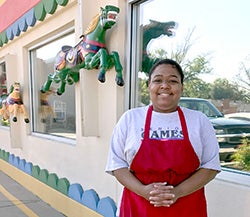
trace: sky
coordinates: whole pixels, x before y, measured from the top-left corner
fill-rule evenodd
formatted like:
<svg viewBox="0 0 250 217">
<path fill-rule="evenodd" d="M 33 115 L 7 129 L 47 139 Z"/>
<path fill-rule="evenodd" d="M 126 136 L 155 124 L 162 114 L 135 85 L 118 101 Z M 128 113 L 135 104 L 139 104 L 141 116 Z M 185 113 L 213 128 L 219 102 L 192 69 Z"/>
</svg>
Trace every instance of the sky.
<svg viewBox="0 0 250 217">
<path fill-rule="evenodd" d="M 179 26 L 175 31 L 177 35 L 173 38 L 163 37 L 157 41 L 155 41 L 153 46 L 167 49 L 181 43 L 189 30 L 193 29 L 195 26 L 195 30 L 192 38 L 195 42 L 190 51 L 190 56 L 206 53 L 210 53 L 210 60 L 213 70 L 210 75 L 202 77 L 210 82 L 217 78 L 226 78 L 232 81 L 239 70 L 239 65 L 250 53 L 250 30 L 249 26 L 250 18 L 250 0 L 211 0 L 207 1 L 197 0 L 177 0 L 173 1 L 167 0 L 153 0 L 145 3 L 143 7 L 142 22 L 147 23 L 149 18 L 161 21 L 168 21 L 172 20 L 177 22 Z"/>
</svg>

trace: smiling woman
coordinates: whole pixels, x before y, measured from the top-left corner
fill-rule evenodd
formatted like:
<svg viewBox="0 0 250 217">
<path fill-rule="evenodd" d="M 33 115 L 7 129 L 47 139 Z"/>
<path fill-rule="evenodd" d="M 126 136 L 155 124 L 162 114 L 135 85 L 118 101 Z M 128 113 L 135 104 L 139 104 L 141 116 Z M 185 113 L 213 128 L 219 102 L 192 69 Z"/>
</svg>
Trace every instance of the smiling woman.
<svg viewBox="0 0 250 217">
<path fill-rule="evenodd" d="M 120 210 L 120 217 L 135 217 L 140 216 L 147 217 L 156 216 L 161 217 L 165 216 L 182 217 L 207 217 L 206 205 L 206 201 L 204 193 L 204 186 L 213 179 L 220 170 L 219 153 L 218 143 L 211 123 L 207 117 L 200 112 L 184 108 L 180 108 L 178 105 L 183 89 L 183 73 L 181 67 L 177 62 L 170 59 L 164 59 L 153 65 L 152 69 L 149 73 L 149 86 L 148 90 L 152 104 L 151 105 L 129 110 L 121 117 L 115 128 L 112 136 L 111 145 L 106 171 L 114 175 L 121 184 L 125 187 L 123 193 Z M 166 134 L 166 138 L 162 132 L 164 129 L 172 130 L 173 134 Z M 194 209 L 197 205 L 200 209 Z"/>
</svg>

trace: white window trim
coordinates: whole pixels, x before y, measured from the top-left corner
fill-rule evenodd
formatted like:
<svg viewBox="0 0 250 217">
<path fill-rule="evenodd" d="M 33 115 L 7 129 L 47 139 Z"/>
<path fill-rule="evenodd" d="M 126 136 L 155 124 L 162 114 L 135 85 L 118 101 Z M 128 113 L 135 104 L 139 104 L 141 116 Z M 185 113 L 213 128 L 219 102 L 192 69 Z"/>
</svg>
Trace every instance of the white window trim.
<svg viewBox="0 0 250 217">
<path fill-rule="evenodd" d="M 72 145 L 76 145 L 76 138 L 61 137 L 57 135 L 48 134 L 44 134 L 39 132 L 34 132 L 33 126 L 31 126 L 31 128 L 30 135 L 38 137 L 43 138 L 54 141 Z M 29 47 L 28 49 L 29 55 L 32 50 L 37 49 L 45 45 L 66 35 L 74 32 L 75 30 L 75 28 L 74 27 L 70 27 L 53 36 L 39 42 L 34 45 Z M 33 98 L 32 97 L 32 89 L 34 88 L 30 88 L 29 95 L 30 93 L 29 101 L 30 99 L 30 105 L 32 105 Z M 30 55 L 29 56 L 29 73 L 31 73 L 31 59 Z M 29 83 L 32 84 L 32 76 L 29 76 Z M 32 113 L 32 118 L 33 120 L 33 115 Z M 33 110 L 31 112 L 33 113 Z"/>
<path fill-rule="evenodd" d="M 250 173 L 248 172 L 241 171 L 233 169 L 226 168 L 222 167 L 222 169 L 221 173 L 218 174 L 216 178 L 217 180 L 233 184 L 238 184 L 242 186 L 250 187 Z"/>
</svg>

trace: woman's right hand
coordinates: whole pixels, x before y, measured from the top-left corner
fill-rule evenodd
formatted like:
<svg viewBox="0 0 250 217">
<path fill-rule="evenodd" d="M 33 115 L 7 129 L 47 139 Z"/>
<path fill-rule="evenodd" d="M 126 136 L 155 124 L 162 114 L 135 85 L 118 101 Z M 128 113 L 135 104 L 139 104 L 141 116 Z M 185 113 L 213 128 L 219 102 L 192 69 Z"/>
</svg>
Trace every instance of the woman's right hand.
<svg viewBox="0 0 250 217">
<path fill-rule="evenodd" d="M 149 192 L 149 202 L 156 207 L 163 206 L 168 207 L 174 203 L 177 200 L 175 195 L 173 192 L 174 187 L 171 185 L 167 185 L 167 183 L 166 182 L 156 183 L 150 184 L 150 186 L 153 185 L 153 189 Z"/>
<path fill-rule="evenodd" d="M 152 204 L 152 205 L 157 206 L 170 206 L 174 201 L 173 199 L 175 196 L 172 191 L 173 191 L 173 186 L 169 185 L 168 186 L 166 182 L 161 182 L 153 183 L 146 185 L 142 184 L 134 175 L 128 168 L 123 168 L 113 171 L 114 175 L 121 184 L 138 195 L 144 198 Z"/>
</svg>

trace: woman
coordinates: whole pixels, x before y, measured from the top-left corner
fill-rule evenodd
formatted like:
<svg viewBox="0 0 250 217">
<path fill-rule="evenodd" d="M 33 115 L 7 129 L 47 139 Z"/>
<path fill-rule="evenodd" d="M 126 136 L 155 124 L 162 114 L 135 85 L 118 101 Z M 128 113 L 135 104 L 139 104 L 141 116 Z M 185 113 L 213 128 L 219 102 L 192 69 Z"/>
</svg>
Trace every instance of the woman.
<svg viewBox="0 0 250 217">
<path fill-rule="evenodd" d="M 175 61 L 168 59 L 164 59 L 154 65 L 149 74 L 149 84 L 148 88 L 152 105 L 129 110 L 121 117 L 114 130 L 112 138 L 111 145 L 106 171 L 111 174 L 113 174 L 124 187 L 119 214 L 120 217 L 165 217 L 169 216 L 174 217 L 207 217 L 206 202 L 204 192 L 204 186 L 215 177 L 220 170 L 219 153 L 219 148 L 213 127 L 207 117 L 201 112 L 179 107 L 178 103 L 183 91 L 183 84 L 184 76 L 180 65 Z"/>
</svg>

